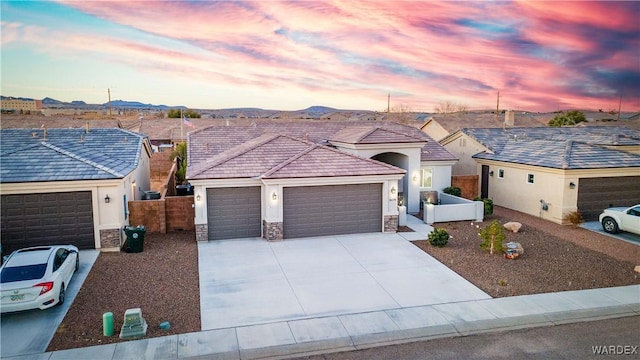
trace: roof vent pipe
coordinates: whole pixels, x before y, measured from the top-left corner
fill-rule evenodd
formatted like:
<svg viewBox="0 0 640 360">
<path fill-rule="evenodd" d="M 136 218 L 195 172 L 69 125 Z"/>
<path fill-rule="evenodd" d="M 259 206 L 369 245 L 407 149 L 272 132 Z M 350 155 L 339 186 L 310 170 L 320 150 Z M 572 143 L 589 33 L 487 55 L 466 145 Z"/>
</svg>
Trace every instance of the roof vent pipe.
<svg viewBox="0 0 640 360">
<path fill-rule="evenodd" d="M 85 125 L 85 133 L 88 134 L 89 132 L 89 122 L 87 121 Z"/>
</svg>

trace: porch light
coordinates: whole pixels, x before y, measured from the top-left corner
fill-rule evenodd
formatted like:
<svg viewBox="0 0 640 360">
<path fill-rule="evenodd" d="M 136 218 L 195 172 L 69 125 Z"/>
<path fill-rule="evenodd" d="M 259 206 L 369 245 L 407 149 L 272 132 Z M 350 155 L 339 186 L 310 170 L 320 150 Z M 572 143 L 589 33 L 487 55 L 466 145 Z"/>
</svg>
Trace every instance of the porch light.
<svg viewBox="0 0 640 360">
<path fill-rule="evenodd" d="M 417 175 L 413 175 L 412 180 L 414 183 L 417 182 Z"/>
<path fill-rule="evenodd" d="M 490 176 L 494 176 L 494 171 L 493 170 L 489 172 L 489 174 Z"/>
<path fill-rule="evenodd" d="M 392 187 L 390 191 L 391 194 L 394 195 L 396 194 L 396 190 L 395 187 Z"/>
<path fill-rule="evenodd" d="M 570 188 L 571 189 L 575 189 L 576 185 L 574 182 L 570 182 L 569 186 Z"/>
<path fill-rule="evenodd" d="M 272 198 L 275 202 L 278 198 L 278 196 L 276 192 L 274 191 L 272 194 Z"/>
<path fill-rule="evenodd" d="M 197 194 L 196 197 L 196 201 L 198 201 L 198 203 L 201 199 L 201 198 L 200 194 Z"/>
<path fill-rule="evenodd" d="M 110 202 L 110 198 L 107 194 L 104 199 L 105 203 L 109 203 Z"/>
</svg>

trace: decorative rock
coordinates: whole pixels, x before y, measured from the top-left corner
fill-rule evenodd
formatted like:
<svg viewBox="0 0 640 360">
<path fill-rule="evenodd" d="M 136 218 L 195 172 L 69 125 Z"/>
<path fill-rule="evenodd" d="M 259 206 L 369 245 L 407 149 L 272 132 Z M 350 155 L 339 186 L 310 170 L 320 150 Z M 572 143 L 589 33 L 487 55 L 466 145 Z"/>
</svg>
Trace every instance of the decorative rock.
<svg viewBox="0 0 640 360">
<path fill-rule="evenodd" d="M 640 265 L 636 265 L 638 266 L 635 266 L 634 271 L 640 273 Z"/>
<path fill-rule="evenodd" d="M 503 225 L 505 229 L 512 231 L 513 233 L 517 233 L 521 227 L 522 225 L 521 223 L 517 222 L 508 222 Z"/>
<path fill-rule="evenodd" d="M 166 330 L 170 329 L 170 322 L 168 321 L 164 321 L 159 324 L 160 329 Z"/>
<path fill-rule="evenodd" d="M 521 244 L 516 242 L 510 242 L 506 244 L 505 244 L 503 248 L 503 250 L 505 254 L 505 258 L 510 259 L 516 259 L 525 252 Z"/>
</svg>

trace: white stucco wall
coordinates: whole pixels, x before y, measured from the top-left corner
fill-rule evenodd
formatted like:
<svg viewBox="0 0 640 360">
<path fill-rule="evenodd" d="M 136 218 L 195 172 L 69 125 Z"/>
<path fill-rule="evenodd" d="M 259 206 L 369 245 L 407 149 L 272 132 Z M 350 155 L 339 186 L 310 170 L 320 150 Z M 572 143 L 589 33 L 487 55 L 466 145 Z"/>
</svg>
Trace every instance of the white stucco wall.
<svg viewBox="0 0 640 360">
<path fill-rule="evenodd" d="M 486 150 L 486 148 L 476 141 L 465 134 L 460 133 L 445 142 L 440 143 L 450 152 L 460 160 L 452 167 L 452 175 L 473 175 L 477 174 L 476 169 L 477 165 L 472 156 L 478 153 Z"/>
</svg>

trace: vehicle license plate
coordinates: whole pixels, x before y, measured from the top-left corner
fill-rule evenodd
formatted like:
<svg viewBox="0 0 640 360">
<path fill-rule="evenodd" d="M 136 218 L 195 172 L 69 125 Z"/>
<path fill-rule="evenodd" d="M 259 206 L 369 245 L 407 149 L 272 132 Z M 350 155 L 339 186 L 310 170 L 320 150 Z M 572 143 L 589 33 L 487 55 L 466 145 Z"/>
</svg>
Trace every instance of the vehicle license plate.
<svg viewBox="0 0 640 360">
<path fill-rule="evenodd" d="M 24 299 L 24 294 L 21 294 L 17 295 L 11 295 L 11 301 L 20 301 Z"/>
</svg>

